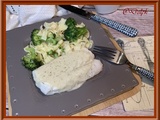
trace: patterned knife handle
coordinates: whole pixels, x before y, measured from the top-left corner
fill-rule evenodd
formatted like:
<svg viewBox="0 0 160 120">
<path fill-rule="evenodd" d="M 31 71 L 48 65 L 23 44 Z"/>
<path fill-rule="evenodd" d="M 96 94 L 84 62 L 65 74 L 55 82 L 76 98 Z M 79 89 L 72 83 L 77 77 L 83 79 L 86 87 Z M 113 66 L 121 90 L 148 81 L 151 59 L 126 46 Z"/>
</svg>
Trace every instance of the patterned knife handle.
<svg viewBox="0 0 160 120">
<path fill-rule="evenodd" d="M 133 70 L 134 70 L 139 74 L 151 80 L 152 81 L 154 81 L 154 73 L 146 69 L 139 66 L 135 65 L 131 63 L 129 63 L 129 64 Z"/>
<path fill-rule="evenodd" d="M 150 71 L 140 67 L 138 67 L 136 71 L 140 74 L 144 76 L 153 81 L 154 81 L 154 73 Z"/>
<path fill-rule="evenodd" d="M 96 15 L 92 15 L 91 18 L 92 19 L 96 21 L 104 24 L 122 33 L 130 37 L 134 37 L 137 36 L 138 32 L 137 29 L 131 27 L 117 22 L 103 17 Z"/>
</svg>

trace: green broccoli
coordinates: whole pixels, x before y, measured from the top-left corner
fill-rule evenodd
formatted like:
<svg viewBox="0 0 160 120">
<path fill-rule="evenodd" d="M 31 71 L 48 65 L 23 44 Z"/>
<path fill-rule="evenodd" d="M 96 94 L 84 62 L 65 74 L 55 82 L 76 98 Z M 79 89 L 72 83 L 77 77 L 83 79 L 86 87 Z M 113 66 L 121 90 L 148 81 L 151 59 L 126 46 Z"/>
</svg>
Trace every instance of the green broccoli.
<svg viewBox="0 0 160 120">
<path fill-rule="evenodd" d="M 27 69 L 32 70 L 33 70 L 41 66 L 42 65 L 44 64 L 36 57 L 35 58 L 31 56 L 33 55 L 28 54 L 23 57 L 22 58 L 22 63 Z"/>
<path fill-rule="evenodd" d="M 67 40 L 71 42 L 73 42 L 77 40 L 82 36 L 87 35 L 85 34 L 89 31 L 85 28 L 87 27 L 81 27 L 83 28 L 77 27 L 75 27 L 71 29 L 67 28 L 64 32 L 64 36 L 65 40 Z"/>
<path fill-rule="evenodd" d="M 56 40 L 56 34 L 51 32 L 49 32 L 47 36 L 47 38 L 46 42 L 49 43 L 53 43 L 51 44 L 55 45 L 59 42 Z"/>
<path fill-rule="evenodd" d="M 86 27 L 76 27 L 76 32 L 77 34 L 76 35 L 77 39 L 81 37 L 82 36 L 86 35 L 88 31 Z"/>
<path fill-rule="evenodd" d="M 51 50 L 47 52 L 47 55 L 52 56 L 50 57 L 57 58 L 58 57 L 58 53 L 54 52 L 56 51 Z"/>
<path fill-rule="evenodd" d="M 88 31 L 86 27 L 76 27 L 76 23 L 77 24 L 75 20 L 76 19 L 70 18 L 68 18 L 65 23 L 68 27 L 67 28 L 64 32 L 64 36 L 65 40 L 72 42 L 76 41 L 76 40 L 82 36 L 84 36 Z"/>
<path fill-rule="evenodd" d="M 39 29 L 35 29 L 30 33 L 33 35 L 37 35 L 38 34 L 40 30 Z"/>
<path fill-rule="evenodd" d="M 50 38 L 54 38 L 52 39 L 56 38 L 56 34 L 51 32 L 48 32 L 48 33 L 47 37 Z"/>
<path fill-rule="evenodd" d="M 31 34 L 31 39 L 32 43 L 36 46 L 36 45 L 40 45 L 43 41 L 42 39 L 41 41 L 41 36 L 39 36 L 37 35 L 39 31 L 39 29 L 34 29 Z"/>
<path fill-rule="evenodd" d="M 69 17 L 68 19 L 67 17 L 65 24 L 68 26 L 75 26 L 77 23 L 74 18 Z"/>
<path fill-rule="evenodd" d="M 47 38 L 46 42 L 49 43 L 53 43 L 51 44 L 55 45 L 59 42 L 52 38 Z"/>
<path fill-rule="evenodd" d="M 22 62 L 23 66 L 30 70 L 33 70 L 41 66 L 42 65 L 44 64 L 42 62 L 39 55 L 38 57 L 38 54 L 35 54 L 35 50 L 32 48 L 27 48 L 28 53 L 24 56 L 23 56 L 21 60 L 22 60 Z"/>
<path fill-rule="evenodd" d="M 77 32 L 76 31 L 76 27 L 72 28 L 67 28 L 64 32 L 64 36 L 65 40 L 67 40 L 71 42 L 76 41 L 76 36 Z"/>
</svg>

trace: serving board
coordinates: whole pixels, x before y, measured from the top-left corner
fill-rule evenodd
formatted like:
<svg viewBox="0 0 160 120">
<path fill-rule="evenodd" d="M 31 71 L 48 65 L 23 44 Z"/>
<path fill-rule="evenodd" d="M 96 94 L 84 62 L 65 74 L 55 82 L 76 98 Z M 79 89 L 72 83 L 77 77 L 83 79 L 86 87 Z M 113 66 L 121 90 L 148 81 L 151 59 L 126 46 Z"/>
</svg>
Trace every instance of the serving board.
<svg viewBox="0 0 160 120">
<path fill-rule="evenodd" d="M 80 88 L 70 92 L 65 92 L 58 94 L 47 96 L 43 95 L 40 91 L 35 85 L 33 80 L 31 72 L 24 68 L 21 64 L 21 57 L 25 55 L 23 48 L 29 43 L 31 31 L 35 28 L 38 28 L 45 23 L 43 22 L 38 23 L 34 24 L 12 30 L 7 32 L 7 59 L 8 81 L 8 85 L 10 97 L 10 105 L 13 110 L 9 113 L 15 116 L 62 116 L 75 115 L 91 107 L 99 104 L 107 100 L 109 100 L 128 91 L 132 89 L 139 84 L 139 83 L 128 67 L 127 65 L 114 65 L 102 60 L 103 66 L 104 64 L 103 70 L 101 73 L 85 82 Z M 70 14 L 62 17 L 64 18 L 72 17 L 76 19 L 79 23 L 82 22 L 86 25 L 89 30 L 91 35 L 91 39 L 94 41 L 94 45 L 98 45 L 112 47 L 114 48 L 115 46 L 106 34 L 105 31 L 101 25 L 93 21 L 87 20 L 74 14 Z M 52 19 L 45 22 L 59 21 L 61 17 L 56 17 Z"/>
</svg>

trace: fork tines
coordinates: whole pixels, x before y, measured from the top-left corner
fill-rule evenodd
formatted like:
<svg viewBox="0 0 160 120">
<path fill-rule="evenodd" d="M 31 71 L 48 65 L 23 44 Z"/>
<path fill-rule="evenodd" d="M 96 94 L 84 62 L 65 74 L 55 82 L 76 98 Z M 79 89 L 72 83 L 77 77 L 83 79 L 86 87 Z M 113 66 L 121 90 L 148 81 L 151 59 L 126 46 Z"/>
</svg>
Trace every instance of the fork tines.
<svg viewBox="0 0 160 120">
<path fill-rule="evenodd" d="M 114 57 L 117 52 L 117 50 L 113 48 L 100 46 L 94 46 L 93 50 L 92 51 L 94 54 L 100 57 L 101 57 L 106 60 L 110 59 L 114 59 Z"/>
</svg>

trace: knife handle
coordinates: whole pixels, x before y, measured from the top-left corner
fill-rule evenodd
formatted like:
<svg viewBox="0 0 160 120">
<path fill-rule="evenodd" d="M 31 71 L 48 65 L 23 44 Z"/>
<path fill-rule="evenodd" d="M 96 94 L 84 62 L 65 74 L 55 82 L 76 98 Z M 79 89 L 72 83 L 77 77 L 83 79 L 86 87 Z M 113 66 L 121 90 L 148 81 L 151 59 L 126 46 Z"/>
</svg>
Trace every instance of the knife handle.
<svg viewBox="0 0 160 120">
<path fill-rule="evenodd" d="M 121 23 L 119 23 L 110 19 L 105 18 L 98 15 L 92 15 L 91 18 L 92 19 L 100 23 L 102 23 L 120 32 L 130 37 L 134 37 L 137 36 L 138 33 L 137 29 L 131 27 L 123 24 Z"/>
<path fill-rule="evenodd" d="M 140 74 L 146 77 L 152 81 L 154 81 L 154 73 L 141 67 L 137 67 L 136 71 Z"/>
<path fill-rule="evenodd" d="M 132 64 L 133 63 L 128 62 L 129 66 L 139 74 L 151 80 L 152 81 L 154 81 L 154 73 L 146 69 L 136 65 Z"/>
</svg>

